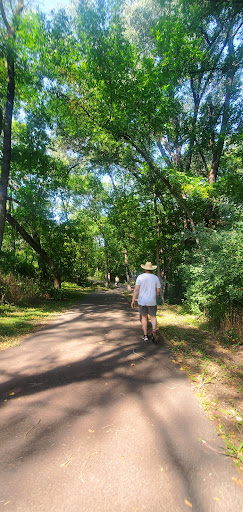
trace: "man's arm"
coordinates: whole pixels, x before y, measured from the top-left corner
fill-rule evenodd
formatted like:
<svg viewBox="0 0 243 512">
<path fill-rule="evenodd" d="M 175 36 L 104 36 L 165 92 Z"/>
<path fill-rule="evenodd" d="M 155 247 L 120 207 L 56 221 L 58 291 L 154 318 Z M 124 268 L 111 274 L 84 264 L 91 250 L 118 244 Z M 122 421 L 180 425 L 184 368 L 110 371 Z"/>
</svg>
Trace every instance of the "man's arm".
<svg viewBox="0 0 243 512">
<path fill-rule="evenodd" d="M 140 287 L 140 285 L 135 285 L 135 286 L 132 299 L 131 306 L 133 309 L 135 306 L 135 301 L 138 296 Z"/>
<path fill-rule="evenodd" d="M 156 298 L 158 298 L 160 294 L 160 288 L 157 288 L 156 291 Z"/>
</svg>

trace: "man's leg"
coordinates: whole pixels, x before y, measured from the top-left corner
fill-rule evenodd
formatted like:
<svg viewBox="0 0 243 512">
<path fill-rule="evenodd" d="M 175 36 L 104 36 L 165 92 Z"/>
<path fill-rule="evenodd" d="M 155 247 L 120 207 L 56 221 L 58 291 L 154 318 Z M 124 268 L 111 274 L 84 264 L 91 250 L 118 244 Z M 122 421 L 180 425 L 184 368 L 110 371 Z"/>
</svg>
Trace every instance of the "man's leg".
<svg viewBox="0 0 243 512">
<path fill-rule="evenodd" d="M 139 305 L 140 313 L 140 320 L 142 327 L 144 335 L 143 336 L 143 340 L 147 342 L 148 340 L 147 332 L 148 320 L 148 313 L 147 306 L 143 306 Z"/>
<path fill-rule="evenodd" d="M 151 316 L 150 318 L 152 326 L 152 330 L 155 331 L 156 331 L 157 325 L 157 320 L 156 316 L 154 317 Z"/>
<path fill-rule="evenodd" d="M 140 315 L 140 318 L 141 322 L 144 335 L 147 336 L 147 331 L 148 319 L 148 315 L 144 316 L 145 315 Z"/>
<path fill-rule="evenodd" d="M 151 322 L 152 326 L 152 334 L 155 341 L 157 341 L 157 335 L 156 331 L 157 325 L 157 320 L 156 316 L 154 317 L 150 317 Z"/>
</svg>

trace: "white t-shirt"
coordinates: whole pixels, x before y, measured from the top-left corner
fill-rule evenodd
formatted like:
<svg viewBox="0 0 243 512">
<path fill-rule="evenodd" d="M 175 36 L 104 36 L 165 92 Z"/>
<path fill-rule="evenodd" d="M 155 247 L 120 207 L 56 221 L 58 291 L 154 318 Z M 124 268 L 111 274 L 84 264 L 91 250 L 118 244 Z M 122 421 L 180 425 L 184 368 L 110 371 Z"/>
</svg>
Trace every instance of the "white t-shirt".
<svg viewBox="0 0 243 512">
<path fill-rule="evenodd" d="M 140 286 L 138 298 L 138 304 L 140 305 L 153 306 L 157 304 L 157 295 L 156 293 L 157 289 L 161 287 L 161 285 L 158 276 L 155 275 L 150 273 L 144 273 L 140 275 L 139 275 L 136 280 L 136 285 Z"/>
</svg>

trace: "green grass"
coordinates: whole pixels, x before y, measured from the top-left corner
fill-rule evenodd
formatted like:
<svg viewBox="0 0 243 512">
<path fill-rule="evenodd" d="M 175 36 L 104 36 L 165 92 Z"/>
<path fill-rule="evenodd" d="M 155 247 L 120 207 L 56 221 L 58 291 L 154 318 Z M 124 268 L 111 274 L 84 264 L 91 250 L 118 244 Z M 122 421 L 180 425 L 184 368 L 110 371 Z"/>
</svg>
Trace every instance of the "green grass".
<svg viewBox="0 0 243 512">
<path fill-rule="evenodd" d="M 206 322 L 202 323 L 202 319 L 188 313 L 182 307 L 165 305 L 158 308 L 158 324 L 160 331 L 172 354 L 172 361 L 180 366 L 181 370 L 186 372 L 193 383 L 194 392 L 210 418 L 214 423 L 219 436 L 224 438 L 226 445 L 226 454 L 233 457 L 238 467 L 243 463 L 242 443 L 243 423 L 242 372 L 242 354 L 239 340 L 235 337 L 228 343 L 210 329 Z"/>
<path fill-rule="evenodd" d="M 46 299 L 40 300 L 32 304 L 5 304 L 0 305 L 0 350 L 13 346 L 18 344 L 21 338 L 43 327 L 52 319 L 59 314 L 66 310 L 78 301 L 84 294 L 89 292 L 93 287 L 81 288 L 74 284 L 67 283 L 63 283 L 61 293 L 59 299 Z"/>
</svg>

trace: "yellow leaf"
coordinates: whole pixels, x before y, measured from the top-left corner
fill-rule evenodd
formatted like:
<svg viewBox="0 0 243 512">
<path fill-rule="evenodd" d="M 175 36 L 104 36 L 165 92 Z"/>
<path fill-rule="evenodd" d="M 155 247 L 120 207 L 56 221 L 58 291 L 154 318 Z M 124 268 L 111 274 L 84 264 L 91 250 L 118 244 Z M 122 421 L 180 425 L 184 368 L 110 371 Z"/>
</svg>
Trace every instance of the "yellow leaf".
<svg viewBox="0 0 243 512">
<path fill-rule="evenodd" d="M 131 363 L 131 366 L 135 366 L 135 363 Z"/>
<path fill-rule="evenodd" d="M 161 466 L 160 470 L 161 468 L 161 472 L 163 472 L 163 468 Z"/>
<path fill-rule="evenodd" d="M 94 433 L 95 431 L 91 429 L 89 429 L 89 431 L 90 433 Z"/>
<path fill-rule="evenodd" d="M 192 508 L 192 504 L 187 500 L 185 500 L 185 504 L 190 507 Z"/>
<path fill-rule="evenodd" d="M 232 477 L 232 479 L 236 484 L 237 485 L 243 487 L 243 481 L 240 479 L 235 478 L 237 477 Z"/>
<path fill-rule="evenodd" d="M 99 342 L 99 344 L 103 344 L 103 342 Z"/>
<path fill-rule="evenodd" d="M 15 392 L 11 392 L 10 395 L 11 396 L 15 395 Z"/>
</svg>

